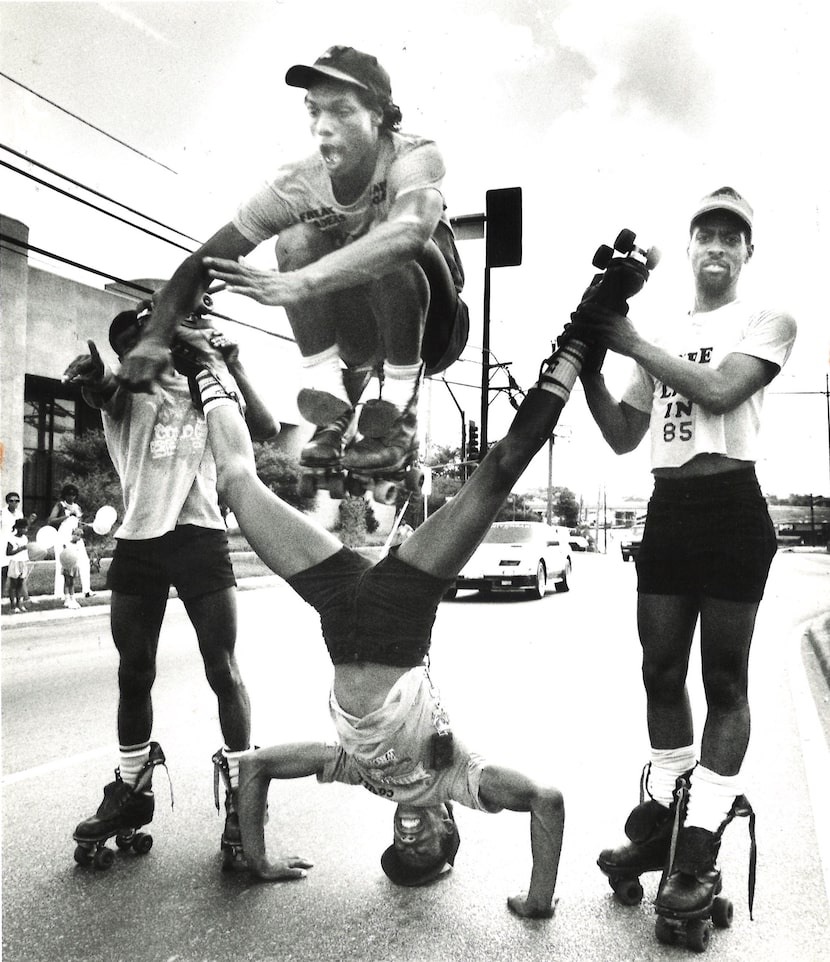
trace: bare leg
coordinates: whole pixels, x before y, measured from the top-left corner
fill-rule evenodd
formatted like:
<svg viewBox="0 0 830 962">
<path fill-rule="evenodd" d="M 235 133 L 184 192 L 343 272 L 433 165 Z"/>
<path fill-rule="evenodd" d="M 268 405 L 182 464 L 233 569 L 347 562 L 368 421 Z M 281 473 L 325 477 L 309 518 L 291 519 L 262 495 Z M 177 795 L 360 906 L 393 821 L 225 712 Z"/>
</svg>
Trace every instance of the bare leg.
<svg viewBox="0 0 830 962">
<path fill-rule="evenodd" d="M 486 533 L 516 483 L 534 456 L 548 439 L 558 420 L 565 402 L 561 396 L 534 387 L 528 393 L 506 435 L 487 455 L 455 497 L 427 520 L 399 549 L 398 557 L 412 566 L 441 578 L 453 578 L 467 561 Z"/>
<path fill-rule="evenodd" d="M 234 653 L 237 629 L 236 588 L 228 588 L 198 597 L 184 600 L 185 607 L 196 632 L 208 682 L 217 697 L 220 727 L 226 746 L 232 751 L 242 751 L 250 746 L 250 702 Z"/>
<path fill-rule="evenodd" d="M 750 712 L 747 694 L 748 682 L 748 658 L 758 607 L 757 603 L 742 603 L 704 598 L 701 612 L 701 643 L 703 680 L 708 709 L 701 744 L 701 763 L 707 768 L 724 776 L 737 775 L 740 771 L 750 738 Z"/>
<path fill-rule="evenodd" d="M 671 749 L 691 745 L 694 739 L 692 715 L 686 685 L 687 672 L 692 640 L 698 616 L 697 600 L 691 597 L 642 594 L 638 596 L 638 626 L 643 653 L 642 673 L 647 699 L 647 721 L 651 746 L 655 749 Z"/>
<path fill-rule="evenodd" d="M 246 425 L 236 405 L 224 404 L 209 410 L 207 420 L 210 441 L 218 471 L 218 486 L 222 500 L 234 513 L 242 531 L 256 553 L 275 573 L 286 579 L 321 562 L 341 549 L 343 543 L 309 518 L 280 499 L 263 484 L 256 474 L 252 445 Z"/>
<path fill-rule="evenodd" d="M 315 298 L 286 307 L 286 312 L 301 354 L 305 357 L 321 353 L 336 344 L 342 359 L 349 366 L 358 366 L 374 359 L 378 351 L 377 331 L 366 288 L 354 288 Z M 284 272 L 296 270 L 318 260 L 335 249 L 331 240 L 322 232 L 306 225 L 297 225 L 281 232 L 276 248 L 279 269 Z"/>
<path fill-rule="evenodd" d="M 150 740 L 152 731 L 153 717 L 151 692 L 156 676 L 156 657 L 160 630 L 167 602 L 166 596 L 150 597 L 131 595 L 113 591 L 111 602 L 111 629 L 114 642 L 120 657 L 118 673 L 119 695 L 117 722 L 119 744 L 124 745 L 139 745 Z"/>
</svg>

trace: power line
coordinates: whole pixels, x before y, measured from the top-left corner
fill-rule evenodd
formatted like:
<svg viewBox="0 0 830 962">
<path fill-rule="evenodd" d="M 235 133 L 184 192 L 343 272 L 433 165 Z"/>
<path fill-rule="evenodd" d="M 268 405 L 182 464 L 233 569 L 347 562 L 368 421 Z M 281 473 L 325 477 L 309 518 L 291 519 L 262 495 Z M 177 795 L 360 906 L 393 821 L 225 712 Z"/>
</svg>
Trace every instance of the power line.
<svg viewBox="0 0 830 962">
<path fill-rule="evenodd" d="M 0 232 L 0 242 L 7 242 L 6 250 L 11 250 L 17 253 L 22 248 L 28 251 L 54 260 L 116 283 L 134 291 L 141 295 L 151 295 L 155 293 L 153 290 L 126 279 L 96 269 L 73 260 L 24 242 L 10 235 Z M 279 339 L 295 343 L 293 338 L 232 317 L 227 315 L 207 310 L 207 314 L 269 335 Z"/>
<path fill-rule="evenodd" d="M 165 242 L 188 253 L 193 253 L 192 249 L 155 232 L 132 222 L 91 202 L 77 196 L 28 172 L 24 171 L 5 161 L 0 160 L 0 166 L 5 167 L 39 184 L 108 216 L 118 221 L 141 231 L 150 236 Z"/>
<path fill-rule="evenodd" d="M 111 134 L 58 104 L 0 70 L 0 76 L 23 89 L 59 110 L 98 132 L 122 146 L 144 158 L 178 176 L 178 172 Z"/>
<path fill-rule="evenodd" d="M 42 163 L 23 153 L 16 150 L 5 144 L 0 143 L 0 148 L 24 161 L 66 181 L 90 193 L 148 221 L 179 235 L 201 246 L 201 241 L 179 230 L 125 204 Z M 73 195 L 68 195 L 75 199 Z"/>
</svg>

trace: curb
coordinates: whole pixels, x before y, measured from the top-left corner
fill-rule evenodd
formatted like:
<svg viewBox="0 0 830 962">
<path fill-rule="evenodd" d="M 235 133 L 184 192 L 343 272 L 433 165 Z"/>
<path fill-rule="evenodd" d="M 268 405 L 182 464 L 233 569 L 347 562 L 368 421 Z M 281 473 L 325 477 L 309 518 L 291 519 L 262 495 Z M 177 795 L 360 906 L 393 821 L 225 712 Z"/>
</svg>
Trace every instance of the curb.
<svg viewBox="0 0 830 962">
<path fill-rule="evenodd" d="M 807 640 L 816 658 L 829 689 L 830 687 L 830 615 L 826 615 L 817 619 L 811 624 L 806 633 Z"/>
</svg>

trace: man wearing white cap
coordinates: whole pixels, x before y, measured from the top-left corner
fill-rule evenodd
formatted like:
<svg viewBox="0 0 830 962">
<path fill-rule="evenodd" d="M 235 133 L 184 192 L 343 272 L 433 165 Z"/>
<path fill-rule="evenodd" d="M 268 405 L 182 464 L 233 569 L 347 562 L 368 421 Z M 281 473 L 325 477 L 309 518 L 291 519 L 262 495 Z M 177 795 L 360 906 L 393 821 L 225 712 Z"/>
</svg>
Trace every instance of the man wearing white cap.
<svg viewBox="0 0 830 962">
<path fill-rule="evenodd" d="M 680 920 L 706 917 L 721 886 L 716 860 L 723 828 L 736 816 L 751 814 L 739 777 L 751 730 L 747 683 L 749 652 L 758 608 L 776 546 L 774 531 L 755 473 L 761 413 L 765 390 L 787 361 L 795 339 L 796 323 L 786 311 L 762 309 L 739 298 L 737 289 L 741 272 L 753 255 L 753 209 L 737 191 L 725 186 L 702 198 L 691 216 L 688 256 L 695 283 L 695 300 L 690 311 L 667 320 L 656 343 L 645 340 L 628 318 L 589 305 L 583 311 L 599 346 L 632 358 L 638 364 L 621 401 L 611 396 L 597 367 L 587 363 L 581 374 L 589 407 L 608 444 L 619 454 L 630 452 L 649 432 L 654 483 L 638 564 L 638 617 L 651 753 L 643 782 L 649 798 L 635 808 L 625 825 L 629 842 L 600 854 L 599 865 L 612 882 L 631 882 L 643 872 L 662 869 L 668 857 L 675 809 L 683 820 L 674 859 L 657 896 L 657 914 Z M 696 750 L 686 680 L 691 643 L 699 620 L 702 672 L 708 709 L 698 754 Z"/>
<path fill-rule="evenodd" d="M 162 366 L 162 358 L 177 323 L 213 279 L 224 282 L 229 290 L 286 310 L 302 357 L 304 385 L 298 396 L 299 412 L 318 429 L 300 456 L 306 466 L 396 470 L 406 465 L 417 451 L 417 405 L 419 382 L 424 373 L 437 373 L 457 359 L 466 342 L 469 326 L 467 308 L 458 296 L 465 280 L 442 196 L 444 162 L 433 140 L 399 132 L 402 112 L 393 101 L 389 76 L 375 57 L 346 46 L 332 46 L 310 66 L 294 65 L 286 74 L 286 84 L 306 89 L 304 101 L 316 150 L 308 157 L 279 167 L 275 177 L 241 206 L 233 219 L 182 264 L 156 298 L 154 315 L 139 346 L 125 360 L 121 378 L 135 390 L 146 390 Z M 241 261 L 254 247 L 275 236 L 278 270 L 258 270 Z M 354 409 L 373 370 L 382 378 L 382 396 L 366 402 L 354 441 Z"/>
</svg>

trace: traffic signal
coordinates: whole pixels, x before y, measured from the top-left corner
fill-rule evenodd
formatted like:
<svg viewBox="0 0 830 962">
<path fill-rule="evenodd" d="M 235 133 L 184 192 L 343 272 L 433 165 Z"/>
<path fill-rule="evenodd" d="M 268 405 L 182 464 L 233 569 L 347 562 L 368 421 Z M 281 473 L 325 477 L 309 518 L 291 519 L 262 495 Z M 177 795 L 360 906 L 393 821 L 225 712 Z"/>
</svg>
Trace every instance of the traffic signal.
<svg viewBox="0 0 830 962">
<path fill-rule="evenodd" d="M 522 192 L 520 187 L 491 190 L 486 191 L 486 223 L 485 248 L 486 265 L 491 268 L 517 266 L 522 264 Z"/>
<path fill-rule="evenodd" d="M 470 421 L 468 429 L 468 441 L 467 460 L 478 460 L 479 456 L 479 431 L 478 426 L 475 422 Z"/>
</svg>

